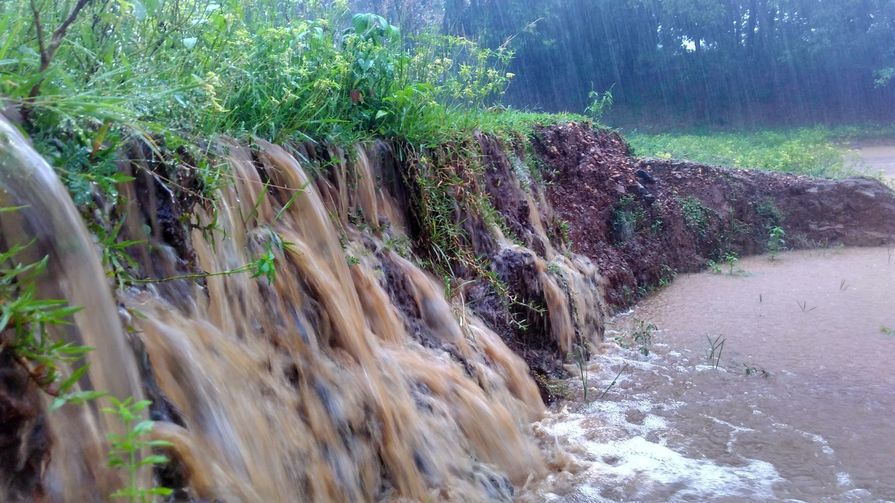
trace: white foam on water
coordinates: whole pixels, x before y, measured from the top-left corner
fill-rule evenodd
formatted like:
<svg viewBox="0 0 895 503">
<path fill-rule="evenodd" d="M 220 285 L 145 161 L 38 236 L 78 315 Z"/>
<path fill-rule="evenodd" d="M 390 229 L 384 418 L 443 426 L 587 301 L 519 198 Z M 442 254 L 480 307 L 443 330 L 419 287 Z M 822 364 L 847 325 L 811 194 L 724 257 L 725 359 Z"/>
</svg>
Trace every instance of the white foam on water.
<svg viewBox="0 0 895 503">
<path fill-rule="evenodd" d="M 662 444 L 649 441 L 640 435 L 620 440 L 605 442 L 593 442 L 577 438 L 578 445 L 589 454 L 589 458 L 594 460 L 581 478 L 585 483 L 576 487 L 577 501 L 599 502 L 606 501 L 629 501 L 629 497 L 650 499 L 650 495 L 667 487 L 675 487 L 673 494 L 666 494 L 667 501 L 700 501 L 725 497 L 746 497 L 759 500 L 774 499 L 773 485 L 781 480 L 773 465 L 764 461 L 750 460 L 739 466 L 724 466 L 707 459 L 690 458 Z M 635 493 L 619 500 L 602 497 L 599 489 L 614 485 L 627 488 Z M 549 496 L 545 494 L 547 501 L 563 501 Z"/>
<path fill-rule="evenodd" d="M 771 463 L 753 460 L 742 466 L 735 467 L 719 465 L 710 460 L 689 458 L 665 446 L 650 442 L 640 436 L 621 441 L 600 445 L 598 449 L 606 454 L 620 458 L 620 462 L 607 470 L 618 478 L 633 478 L 645 474 L 647 479 L 662 484 L 684 483 L 683 487 L 675 496 L 680 498 L 692 497 L 747 496 L 765 498 L 773 498 L 772 485 L 781 479 Z"/>
<path fill-rule="evenodd" d="M 597 400 L 574 412 L 565 409 L 548 415 L 539 425 L 539 429 L 556 439 L 585 469 L 573 476 L 574 484 L 558 480 L 539 491 L 539 501 L 592 503 L 630 501 L 704 501 L 728 498 L 746 498 L 759 501 L 775 500 L 773 486 L 783 480 L 770 462 L 740 457 L 733 465 L 697 456 L 691 457 L 669 445 L 665 439 L 675 435 L 673 428 L 663 415 L 686 404 L 672 400 L 654 400 L 651 394 L 626 390 L 621 400 Z M 634 380 L 635 372 L 619 372 L 624 366 L 662 375 L 663 356 L 659 355 L 649 361 L 632 358 L 634 352 L 621 349 L 599 356 L 600 365 L 589 375 L 594 387 L 605 387 L 616 378 L 615 387 Z M 706 414 L 707 419 L 730 429 L 731 438 L 742 432 L 754 431 Z M 711 367 L 701 365 L 688 371 L 716 370 Z"/>
<path fill-rule="evenodd" d="M 852 487 L 853 483 L 849 474 L 844 472 L 838 472 L 836 475 L 837 479 L 837 483 L 840 488 L 845 488 Z"/>
<path fill-rule="evenodd" d="M 580 413 L 570 413 L 564 410 L 541 423 L 545 431 L 556 438 L 588 466 L 585 472 L 575 477 L 582 482 L 576 485 L 573 497 L 568 495 L 542 494 L 545 501 L 578 501 L 582 502 L 629 501 L 641 498 L 651 499 L 673 486 L 672 494 L 664 494 L 660 499 L 671 501 L 698 501 L 727 497 L 743 497 L 761 500 L 774 499 L 773 485 L 782 480 L 773 465 L 765 461 L 746 459 L 736 466 L 723 465 L 710 459 L 688 457 L 666 445 L 663 439 L 670 426 L 664 418 L 651 413 L 657 405 L 647 400 L 634 400 L 597 402 L 588 406 Z M 609 499 L 600 492 L 608 487 L 624 488 L 624 496 Z M 732 433 L 749 430 L 715 418 L 709 418 L 732 429 Z M 662 410 L 681 406 L 677 403 L 662 404 Z M 629 421 L 629 414 L 637 413 L 638 420 L 634 423 Z"/>
<path fill-rule="evenodd" d="M 864 489 L 853 489 L 842 494 L 842 497 L 846 500 L 863 500 L 865 501 L 872 497 L 872 494 L 868 491 Z M 881 499 L 876 501 L 882 501 Z"/>
</svg>

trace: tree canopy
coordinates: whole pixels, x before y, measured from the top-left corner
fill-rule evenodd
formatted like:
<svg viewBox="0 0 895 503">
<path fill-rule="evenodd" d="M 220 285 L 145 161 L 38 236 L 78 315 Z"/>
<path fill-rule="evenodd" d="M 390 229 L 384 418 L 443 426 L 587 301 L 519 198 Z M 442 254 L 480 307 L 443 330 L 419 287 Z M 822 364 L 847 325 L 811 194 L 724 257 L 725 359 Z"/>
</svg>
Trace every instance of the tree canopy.
<svg viewBox="0 0 895 503">
<path fill-rule="evenodd" d="M 622 121 L 667 120 L 750 122 L 792 120 L 848 120 L 892 117 L 895 101 L 895 0 L 445 0 L 443 26 L 448 32 L 475 38 L 493 47 L 509 42 L 516 51 L 516 61 L 511 70 L 519 76 L 507 95 L 511 104 L 551 110 L 584 110 L 590 91 L 612 89 L 616 102 L 615 118 Z"/>
</svg>

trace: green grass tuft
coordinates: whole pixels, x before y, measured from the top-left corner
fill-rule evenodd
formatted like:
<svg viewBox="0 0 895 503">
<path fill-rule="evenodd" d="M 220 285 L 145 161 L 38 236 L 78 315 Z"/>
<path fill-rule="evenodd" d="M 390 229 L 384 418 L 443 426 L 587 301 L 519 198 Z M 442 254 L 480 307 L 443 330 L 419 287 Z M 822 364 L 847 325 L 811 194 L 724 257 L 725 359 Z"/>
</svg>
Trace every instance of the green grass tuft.
<svg viewBox="0 0 895 503">
<path fill-rule="evenodd" d="M 814 126 L 814 128 L 774 129 L 759 131 L 747 131 L 645 134 L 633 132 L 626 135 L 636 155 L 650 157 L 685 160 L 701 163 L 748 169 L 759 169 L 833 178 L 838 178 L 860 174 L 846 162 L 846 149 L 836 144 L 846 139 L 860 137 L 867 132 L 860 128 L 842 128 L 828 129 Z"/>
</svg>

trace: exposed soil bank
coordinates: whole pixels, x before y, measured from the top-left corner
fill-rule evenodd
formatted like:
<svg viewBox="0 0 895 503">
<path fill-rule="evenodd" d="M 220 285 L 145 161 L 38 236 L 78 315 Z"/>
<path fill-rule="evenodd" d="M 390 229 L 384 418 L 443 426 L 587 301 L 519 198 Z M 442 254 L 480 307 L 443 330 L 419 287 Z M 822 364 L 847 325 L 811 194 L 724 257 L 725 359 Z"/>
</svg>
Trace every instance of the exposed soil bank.
<svg viewBox="0 0 895 503">
<path fill-rule="evenodd" d="M 104 316 L 76 319 L 70 330 L 94 346 L 87 382 L 103 391 L 127 381 L 151 399 L 159 433 L 175 441 L 174 470 L 155 474 L 183 500 L 264 501 L 395 501 L 401 498 L 470 501 L 512 501 L 515 490 L 556 468 L 549 445 L 536 445 L 529 428 L 556 394 L 552 380 L 567 375 L 561 362 L 572 352 L 585 355 L 603 340 L 606 312 L 630 304 L 680 271 L 696 270 L 727 253 L 749 254 L 764 251 L 771 227 L 785 227 L 790 246 L 883 244 L 895 238 L 895 195 L 878 182 L 864 179 L 833 181 L 634 159 L 620 136 L 573 123 L 539 130 L 530 146 L 479 134 L 465 142 L 424 150 L 395 141 L 340 148 L 309 143 L 278 146 L 259 141 L 252 147 L 224 138 L 209 147 L 207 161 L 233 177 L 217 190 L 203 191 L 180 156 L 165 149 L 134 148 L 121 154 L 120 168 L 135 178 L 118 189 L 128 200 L 114 205 L 97 192 L 103 211 L 78 213 L 50 167 L 20 139 L 5 147 L 15 158 L 0 173 L 8 184 L 24 172 L 39 171 L 47 181 L 7 190 L 23 216 L 42 230 L 49 214 L 30 203 L 51 184 L 61 193 L 46 200 L 69 221 L 84 219 L 135 244 L 125 248 L 133 260 L 116 270 L 118 285 L 105 276 L 86 229 L 75 225 L 91 259 L 76 261 L 61 232 L 43 232 L 38 243 L 53 264 L 85 276 L 66 283 L 60 273 L 49 278 L 91 298 L 64 295 L 73 305 L 93 304 Z M 68 434 L 77 424 L 58 413 L 48 416 L 50 436 L 39 435 L 43 417 L 28 409 L 29 393 L 11 376 L 0 390 L 0 413 L 18 424 L 36 424 L 2 437 L 1 454 L 27 469 L 7 500 L 25 500 L 46 490 L 49 500 L 99 501 L 116 486 L 113 474 L 103 473 L 103 418 L 90 416 L 92 436 Z M 0 226 L 8 243 L 35 235 L 19 226 Z M 118 297 L 97 300 L 106 285 Z M 99 330 L 87 323 L 98 318 L 109 326 Z M 118 396 L 139 395 L 140 391 L 122 390 Z M 34 470 L 48 459 L 47 471 Z"/>
<path fill-rule="evenodd" d="M 549 167 L 547 196 L 558 216 L 569 223 L 574 250 L 593 259 L 607 282 L 607 302 L 616 307 L 629 305 L 656 285 L 666 283 L 678 272 L 700 270 L 708 260 L 721 261 L 729 251 L 740 256 L 765 252 L 771 227 L 784 228 L 789 248 L 804 248 L 837 244 L 868 246 L 885 244 L 895 239 L 895 193 L 877 180 L 859 178 L 834 181 L 782 174 L 711 167 L 683 162 L 632 158 L 624 141 L 614 133 L 596 133 L 579 125 L 569 124 L 542 130 L 537 147 Z"/>
<path fill-rule="evenodd" d="M 895 425 L 888 419 L 895 405 L 895 376 L 890 369 L 895 346 L 893 300 L 895 296 L 895 255 L 887 248 L 846 248 L 785 253 L 773 262 L 766 257 L 747 258 L 739 264 L 745 272 L 734 276 L 708 273 L 682 275 L 670 287 L 610 321 L 607 338 L 620 337 L 629 350 L 607 342 L 604 354 L 591 361 L 591 404 L 580 403 L 580 379 L 568 381 L 575 398 L 569 410 L 554 410 L 540 426 L 571 445 L 587 469 L 566 480 L 557 477 L 525 501 L 601 502 L 606 501 L 887 501 L 895 499 L 895 483 L 891 476 L 891 453 L 895 451 Z M 648 357 L 629 336 L 640 319 L 657 325 Z M 725 340 L 716 369 L 710 364 L 708 336 Z M 602 399 L 594 400 L 621 370 L 622 376 Z"/>
</svg>

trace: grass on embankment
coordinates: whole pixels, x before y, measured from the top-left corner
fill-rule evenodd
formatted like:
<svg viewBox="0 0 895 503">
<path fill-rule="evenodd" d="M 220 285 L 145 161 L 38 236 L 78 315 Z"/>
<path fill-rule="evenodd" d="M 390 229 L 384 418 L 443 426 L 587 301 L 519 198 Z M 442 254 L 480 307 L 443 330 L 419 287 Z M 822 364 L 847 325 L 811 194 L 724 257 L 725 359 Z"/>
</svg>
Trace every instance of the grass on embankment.
<svg viewBox="0 0 895 503">
<path fill-rule="evenodd" d="M 702 163 L 750 169 L 760 169 L 834 178 L 856 175 L 874 175 L 874 173 L 860 169 L 860 164 L 854 162 L 854 154 L 849 151 L 846 143 L 866 139 L 895 138 L 895 126 L 880 127 L 852 126 L 818 127 L 807 128 L 773 129 L 754 131 L 739 131 L 645 134 L 631 131 L 625 135 L 635 154 L 639 156 L 686 160 Z"/>
</svg>

